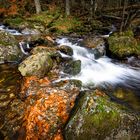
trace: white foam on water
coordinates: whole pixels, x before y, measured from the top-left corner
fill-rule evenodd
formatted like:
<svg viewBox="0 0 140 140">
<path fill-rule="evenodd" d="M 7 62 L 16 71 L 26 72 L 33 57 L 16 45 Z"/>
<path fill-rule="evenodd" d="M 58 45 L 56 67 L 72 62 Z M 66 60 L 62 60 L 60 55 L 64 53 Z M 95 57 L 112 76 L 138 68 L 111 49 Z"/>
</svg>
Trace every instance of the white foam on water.
<svg viewBox="0 0 140 140">
<path fill-rule="evenodd" d="M 70 80 L 71 79 L 76 79 L 81 80 L 84 86 L 89 85 L 98 85 L 105 84 L 107 83 L 112 85 L 115 84 L 128 84 L 129 88 L 131 85 L 132 87 L 134 83 L 131 82 L 135 82 L 140 84 L 140 69 L 134 69 L 134 68 L 124 64 L 117 63 L 113 63 L 111 59 L 106 56 L 104 56 L 96 60 L 91 50 L 91 52 L 87 49 L 83 47 L 81 47 L 76 44 L 74 44 L 71 42 L 66 38 L 61 38 L 63 39 L 57 39 L 56 42 L 60 45 L 65 45 L 71 47 L 73 50 L 73 56 L 72 56 L 74 60 L 81 60 L 81 71 L 78 75 L 74 76 L 70 76 Z M 67 80 L 69 77 L 66 77 Z"/>
</svg>

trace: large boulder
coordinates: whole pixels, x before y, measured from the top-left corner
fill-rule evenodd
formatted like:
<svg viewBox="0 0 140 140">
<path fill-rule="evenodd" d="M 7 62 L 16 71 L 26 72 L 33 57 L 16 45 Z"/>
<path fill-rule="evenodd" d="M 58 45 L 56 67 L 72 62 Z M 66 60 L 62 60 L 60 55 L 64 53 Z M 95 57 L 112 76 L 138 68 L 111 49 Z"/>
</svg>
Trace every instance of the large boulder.
<svg viewBox="0 0 140 140">
<path fill-rule="evenodd" d="M 140 43 L 139 45 L 136 39 L 135 39 L 132 31 L 126 31 L 128 32 L 119 33 L 121 34 L 116 33 L 108 38 L 109 48 L 109 49 L 113 55 L 119 57 L 117 58 L 122 58 L 133 55 L 140 55 Z"/>
<path fill-rule="evenodd" d="M 53 64 L 52 60 L 49 53 L 45 52 L 39 52 L 41 53 L 37 53 L 32 55 L 28 57 L 20 64 L 18 68 L 22 75 L 25 76 L 33 76 L 42 77 L 52 68 Z"/>
<path fill-rule="evenodd" d="M 94 92 L 90 93 L 88 92 L 83 95 L 75 108 L 75 110 L 69 120 L 68 123 L 65 128 L 65 139 L 68 140 L 97 140 L 101 139 L 108 140 L 117 139 L 115 140 L 134 139 L 138 139 L 140 136 L 140 120 L 139 116 L 126 110 L 125 107 L 123 107 L 115 103 L 111 102 L 107 96 L 99 90 L 95 90 Z"/>
<path fill-rule="evenodd" d="M 13 35 L 10 35 L 9 33 L 2 31 L 0 31 L 0 62 L 11 61 L 19 61 L 17 60 L 21 59 L 22 55 L 22 53 L 19 47 L 18 48 L 18 43 Z"/>
<path fill-rule="evenodd" d="M 95 37 L 88 37 L 90 36 L 86 37 L 83 41 L 85 42 L 83 42 L 85 46 L 91 48 L 95 48 L 100 47 L 105 45 L 105 43 L 103 39 L 103 38 L 98 37 L 94 36 Z"/>
<path fill-rule="evenodd" d="M 89 37 L 85 38 L 83 42 L 85 46 L 92 49 L 93 50 L 89 50 L 93 52 L 91 53 L 94 53 L 95 57 L 95 59 L 97 59 L 106 54 L 105 42 L 103 38 L 99 37 Z"/>
<path fill-rule="evenodd" d="M 50 86 L 50 83 L 46 76 L 44 79 L 38 79 L 37 77 L 33 76 L 31 77 L 25 77 L 24 82 L 22 86 L 22 90 L 21 95 L 20 93 L 21 98 L 25 99 L 26 103 L 28 106 L 26 111 L 25 114 L 23 127 L 25 128 L 26 134 L 26 139 L 34 139 L 51 140 L 49 139 L 56 140 L 62 140 L 62 129 L 67 121 L 71 110 L 73 108 L 74 104 L 76 98 L 79 93 L 79 89 L 74 86 L 70 88 L 65 90 L 61 89 L 57 87 Z"/>
</svg>

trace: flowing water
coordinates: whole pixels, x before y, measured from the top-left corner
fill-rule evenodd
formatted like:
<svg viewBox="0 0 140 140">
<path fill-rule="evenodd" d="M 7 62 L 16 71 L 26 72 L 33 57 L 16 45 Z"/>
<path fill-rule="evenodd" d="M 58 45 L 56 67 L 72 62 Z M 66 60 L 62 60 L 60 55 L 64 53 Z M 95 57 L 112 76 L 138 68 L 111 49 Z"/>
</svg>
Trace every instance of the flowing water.
<svg viewBox="0 0 140 140">
<path fill-rule="evenodd" d="M 106 56 L 103 56 L 98 59 L 95 59 L 95 54 L 90 50 L 84 47 L 79 46 L 78 43 L 73 43 L 67 38 L 60 38 L 62 39 L 57 39 L 57 43 L 61 46 L 61 45 L 65 45 L 71 47 L 73 50 L 73 56 L 69 56 L 62 53 L 61 52 L 62 57 L 72 57 L 73 60 L 81 60 L 81 72 L 77 75 L 75 76 L 67 75 L 63 78 L 60 79 L 77 79 L 82 81 L 84 87 L 101 87 L 106 89 L 111 88 L 109 87 L 114 88 L 115 93 L 111 93 L 116 97 L 122 101 L 129 104 L 132 108 L 140 111 L 140 68 L 133 67 L 129 65 L 117 62 Z"/>
<path fill-rule="evenodd" d="M 21 35 L 23 34 L 18 31 L 14 29 L 11 29 L 2 24 L 0 24 L 0 30 L 8 32 L 13 35 Z"/>
<path fill-rule="evenodd" d="M 58 39 L 57 42 L 58 44 L 63 45 L 69 46 L 73 49 L 73 53 L 74 53 L 72 57 L 75 60 L 81 60 L 81 71 L 78 75 L 74 76 L 70 76 L 71 79 L 77 79 L 82 81 L 83 85 L 87 86 L 90 85 L 98 86 L 99 85 L 114 85 L 121 84 L 128 87 L 133 88 L 140 88 L 140 68 L 131 67 L 131 66 L 123 64 L 116 62 L 112 62 L 114 61 L 106 56 L 103 56 L 98 59 L 95 59 L 95 57 L 94 53 L 91 53 L 94 51 L 89 51 L 89 50 L 76 44 L 74 44 L 67 39 L 68 38 L 64 38 L 62 39 Z M 69 57 L 71 56 L 67 56 L 63 54 L 64 57 Z"/>
<path fill-rule="evenodd" d="M 73 50 L 73 56 L 69 56 L 65 54 L 61 53 L 62 57 L 68 57 L 73 59 L 74 60 L 81 60 L 81 72 L 75 76 L 69 75 L 63 73 L 63 78 L 58 79 L 60 80 L 67 79 L 77 79 L 82 81 L 84 89 L 85 87 L 87 88 L 101 87 L 106 89 L 110 88 L 110 87 L 115 89 L 114 96 L 124 101 L 129 103 L 134 108 L 140 111 L 140 68 L 133 67 L 129 65 L 123 64 L 115 61 L 106 56 L 103 56 L 98 59 L 95 59 L 95 55 L 92 50 L 91 50 L 79 45 L 78 41 L 74 41 L 78 43 L 74 43 L 67 38 L 61 38 L 56 40 L 56 42 L 60 45 L 65 45 L 71 47 Z M 1 81 L 0 80 L 1 89 L 7 86 L 7 88 L 8 88 L 11 82 L 11 77 L 13 76 L 12 72 L 17 73 L 19 72 L 15 72 L 16 68 L 15 68 L 13 72 L 13 65 L 11 70 L 10 66 L 8 66 L 8 71 L 5 69 L 8 65 L 0 65 L 1 69 Z M 0 25 L 0 30 L 4 30 L 14 35 L 23 35 L 22 33 L 14 29 L 7 28 L 6 26 L 2 25 Z M 31 46 L 23 42 L 19 42 L 19 46 L 22 52 L 26 55 L 29 53 L 24 50 L 27 49 Z M 6 79 L 5 77 L 2 73 L 5 73 L 5 70 L 8 76 Z M 16 74 L 17 75 L 15 78 L 19 76 Z M 23 49 L 24 47 L 25 45 L 25 49 Z M 16 82 L 15 80 L 15 84 L 16 86 Z"/>
</svg>

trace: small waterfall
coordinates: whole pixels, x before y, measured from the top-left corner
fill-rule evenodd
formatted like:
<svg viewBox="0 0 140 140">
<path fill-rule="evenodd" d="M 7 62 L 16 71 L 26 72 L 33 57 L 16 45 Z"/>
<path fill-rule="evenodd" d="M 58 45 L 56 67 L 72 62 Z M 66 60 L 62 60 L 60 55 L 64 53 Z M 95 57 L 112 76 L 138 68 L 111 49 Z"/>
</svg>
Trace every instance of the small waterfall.
<svg viewBox="0 0 140 140">
<path fill-rule="evenodd" d="M 14 29 L 11 29 L 3 25 L 0 25 L 0 30 L 5 31 L 13 35 L 22 35 L 20 32 Z"/>
<path fill-rule="evenodd" d="M 76 43 L 74 44 L 71 42 L 66 38 L 61 38 L 63 39 L 57 39 L 56 41 L 59 45 L 63 45 L 70 46 L 73 50 L 73 54 L 72 58 L 75 60 L 81 60 L 81 72 L 78 74 L 79 75 L 66 77 L 66 79 L 70 78 L 71 79 L 77 79 L 82 81 L 84 87 L 85 86 L 110 86 L 108 85 L 114 86 L 118 85 L 123 86 L 130 88 L 135 88 L 140 89 L 140 69 L 138 68 L 132 67 L 124 64 L 113 62 L 114 61 L 106 56 L 103 56 L 98 59 L 95 59 L 95 57 L 93 51 L 89 51 L 89 50 L 83 47 L 79 46 Z M 66 54 L 61 56 L 65 56 L 66 58 Z"/>
<path fill-rule="evenodd" d="M 24 42 L 19 42 L 19 47 L 22 53 L 26 55 L 29 55 L 28 50 L 30 50 L 30 47 L 28 43 Z"/>
</svg>

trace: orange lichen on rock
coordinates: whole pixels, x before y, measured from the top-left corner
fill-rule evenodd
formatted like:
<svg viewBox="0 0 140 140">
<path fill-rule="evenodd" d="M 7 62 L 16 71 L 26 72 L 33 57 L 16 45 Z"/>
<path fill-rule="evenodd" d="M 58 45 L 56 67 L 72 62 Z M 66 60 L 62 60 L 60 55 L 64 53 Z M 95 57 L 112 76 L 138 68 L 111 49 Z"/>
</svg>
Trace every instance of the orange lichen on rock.
<svg viewBox="0 0 140 140">
<path fill-rule="evenodd" d="M 47 139 L 48 140 L 63 140 L 62 136 L 61 131 L 65 124 L 68 119 L 71 110 L 74 104 L 76 97 L 79 93 L 79 91 L 73 90 L 69 91 L 65 91 L 55 87 L 51 87 L 47 78 L 45 79 L 38 79 L 35 77 L 29 77 L 24 80 L 25 83 L 23 89 L 22 87 L 22 92 L 26 92 L 29 94 L 28 95 L 25 101 L 28 107 L 25 113 L 24 122 L 23 126 L 26 128 L 26 139 L 29 140 Z"/>
</svg>

